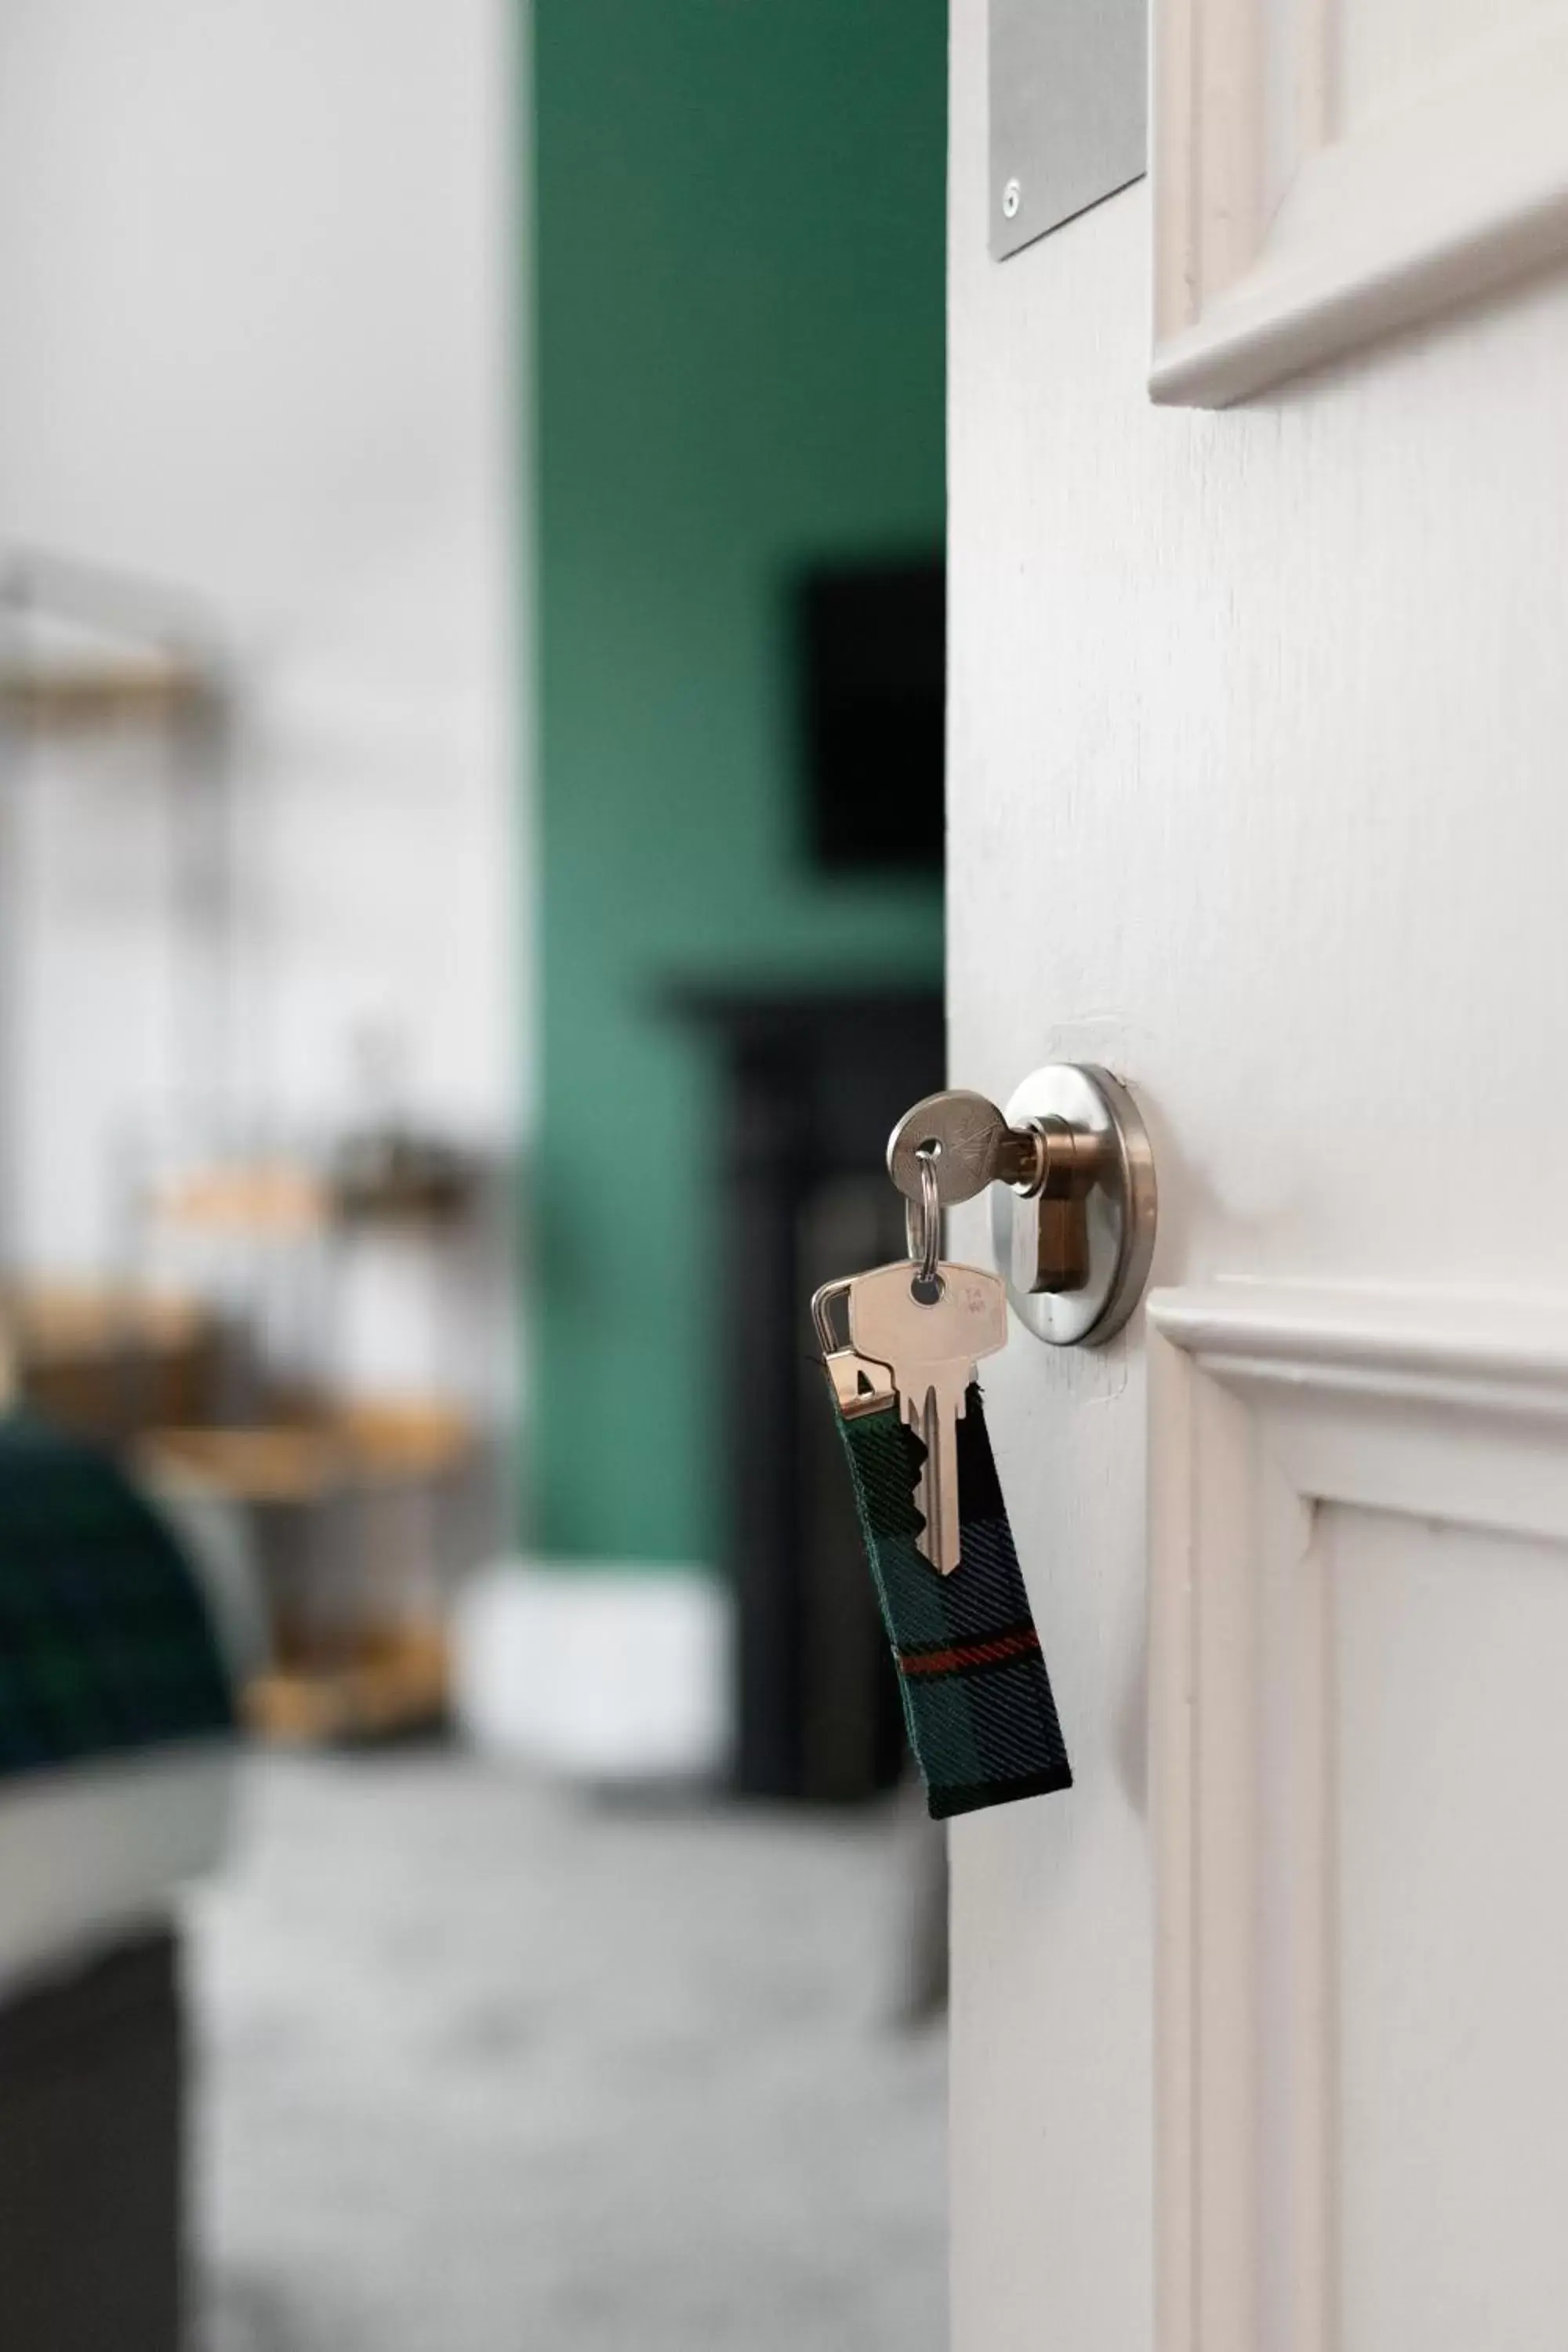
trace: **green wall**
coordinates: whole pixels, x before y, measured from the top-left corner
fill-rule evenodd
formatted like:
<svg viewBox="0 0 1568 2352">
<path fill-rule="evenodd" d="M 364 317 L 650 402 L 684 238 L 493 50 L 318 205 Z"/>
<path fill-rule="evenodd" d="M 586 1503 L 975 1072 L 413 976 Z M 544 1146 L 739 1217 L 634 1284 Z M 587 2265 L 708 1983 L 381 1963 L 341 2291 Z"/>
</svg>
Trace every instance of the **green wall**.
<svg viewBox="0 0 1568 2352">
<path fill-rule="evenodd" d="M 714 1303 L 705 1293 L 703 1165 L 711 1080 L 701 1045 L 658 1013 L 658 993 L 676 979 L 933 975 L 941 969 L 941 898 L 931 884 L 826 882 L 810 873 L 797 840 L 782 599 L 790 566 L 826 552 L 879 553 L 936 544 L 943 526 L 945 11 L 941 0 L 534 0 L 539 756 L 534 849 L 540 923 L 538 1118 L 529 1248 L 528 1538 L 549 1558 L 711 1560 L 717 1539 L 702 1347 Z"/>
</svg>

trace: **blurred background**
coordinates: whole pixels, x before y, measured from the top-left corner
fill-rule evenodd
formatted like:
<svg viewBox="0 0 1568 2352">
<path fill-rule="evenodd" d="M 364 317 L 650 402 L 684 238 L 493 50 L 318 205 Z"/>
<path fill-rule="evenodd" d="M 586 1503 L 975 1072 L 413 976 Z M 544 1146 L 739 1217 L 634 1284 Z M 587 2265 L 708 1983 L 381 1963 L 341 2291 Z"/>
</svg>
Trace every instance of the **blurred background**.
<svg viewBox="0 0 1568 2352">
<path fill-rule="evenodd" d="M 17 2352 L 498 2352 L 943 2343 L 942 1851 L 906 1790 L 900 1717 L 805 1308 L 816 1282 L 902 1253 L 902 1213 L 879 1161 L 894 1118 L 942 1080 L 945 10 L 934 0 L 73 0 L 0 5 L 0 1338 L 13 1463 L 0 1465 L 0 1707 L 41 1727 L 0 1750 L 0 2244 Z M 146 1601 L 72 1486 L 58 1522 L 35 1466 L 107 1456 L 189 1579 L 236 1691 L 237 1739 L 159 1696 L 131 1721 Z M 61 1691 L 110 1689 L 97 1733 Z"/>
</svg>

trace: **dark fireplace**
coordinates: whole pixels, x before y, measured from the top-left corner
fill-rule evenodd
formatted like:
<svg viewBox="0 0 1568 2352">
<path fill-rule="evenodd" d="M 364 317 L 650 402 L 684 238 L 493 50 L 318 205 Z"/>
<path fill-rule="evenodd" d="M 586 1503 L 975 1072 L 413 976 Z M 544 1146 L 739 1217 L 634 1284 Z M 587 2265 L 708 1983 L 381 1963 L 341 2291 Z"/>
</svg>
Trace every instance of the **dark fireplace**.
<svg viewBox="0 0 1568 2352">
<path fill-rule="evenodd" d="M 904 1255 L 902 1207 L 882 1168 L 887 1133 L 910 1104 L 942 1085 L 944 1057 L 942 1000 L 936 991 L 866 990 L 819 994 L 693 988 L 677 993 L 679 1014 L 710 1032 L 721 1056 L 724 1103 L 716 1139 L 713 1195 L 723 1281 L 714 1286 L 713 1406 L 723 1433 L 725 1559 L 737 1610 L 737 1789 L 745 1795 L 845 1801 L 876 1793 L 898 1778 L 904 1748 L 899 1699 L 808 1315 L 809 1297 L 817 1284 Z"/>
</svg>

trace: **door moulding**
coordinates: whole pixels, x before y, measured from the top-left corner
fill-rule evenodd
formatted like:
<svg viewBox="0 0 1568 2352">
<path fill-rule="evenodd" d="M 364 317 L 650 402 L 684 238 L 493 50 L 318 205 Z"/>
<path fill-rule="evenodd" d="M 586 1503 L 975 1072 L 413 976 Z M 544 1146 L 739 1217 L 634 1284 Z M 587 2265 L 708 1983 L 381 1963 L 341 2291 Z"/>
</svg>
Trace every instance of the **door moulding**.
<svg viewBox="0 0 1568 2352">
<path fill-rule="evenodd" d="M 1561 8 L 1501 0 L 1488 28 L 1459 50 L 1435 57 L 1410 43 L 1392 82 L 1358 108 L 1346 104 L 1337 61 L 1359 11 L 1377 16 L 1380 0 L 1152 0 L 1152 152 L 1155 322 L 1150 394 L 1163 404 L 1218 407 L 1568 253 L 1568 24 Z"/>
<path fill-rule="evenodd" d="M 1568 1302 L 1237 1284 L 1153 1293 L 1151 1299 L 1151 1769 L 1155 1885 L 1157 2352 L 1332 2352 L 1337 2269 L 1334 2218 L 1333 1811 L 1327 1578 L 1311 1570 L 1324 1506 L 1418 1517 L 1422 1521 L 1568 1544 Z"/>
</svg>

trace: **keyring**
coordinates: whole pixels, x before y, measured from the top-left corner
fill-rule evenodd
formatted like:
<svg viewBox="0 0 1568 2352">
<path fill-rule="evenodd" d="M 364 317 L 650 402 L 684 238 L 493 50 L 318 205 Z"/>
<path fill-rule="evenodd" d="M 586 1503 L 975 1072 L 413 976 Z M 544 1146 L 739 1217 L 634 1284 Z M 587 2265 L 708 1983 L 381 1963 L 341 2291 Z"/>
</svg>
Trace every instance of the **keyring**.
<svg viewBox="0 0 1568 2352">
<path fill-rule="evenodd" d="M 840 1343 L 834 1330 L 830 1312 L 833 1303 L 847 1293 L 851 1286 L 847 1278 L 840 1278 L 822 1285 L 814 1295 L 811 1303 L 811 1313 L 817 1339 L 825 1357 L 830 1356 L 839 1349 Z"/>
<path fill-rule="evenodd" d="M 939 1189 L 933 1155 L 922 1150 L 916 1155 L 921 1181 L 920 1202 L 910 1201 L 906 1206 L 906 1240 L 909 1257 L 921 1261 L 918 1282 L 929 1287 L 940 1287 L 939 1267 L 942 1234 L 942 1215 Z"/>
</svg>

